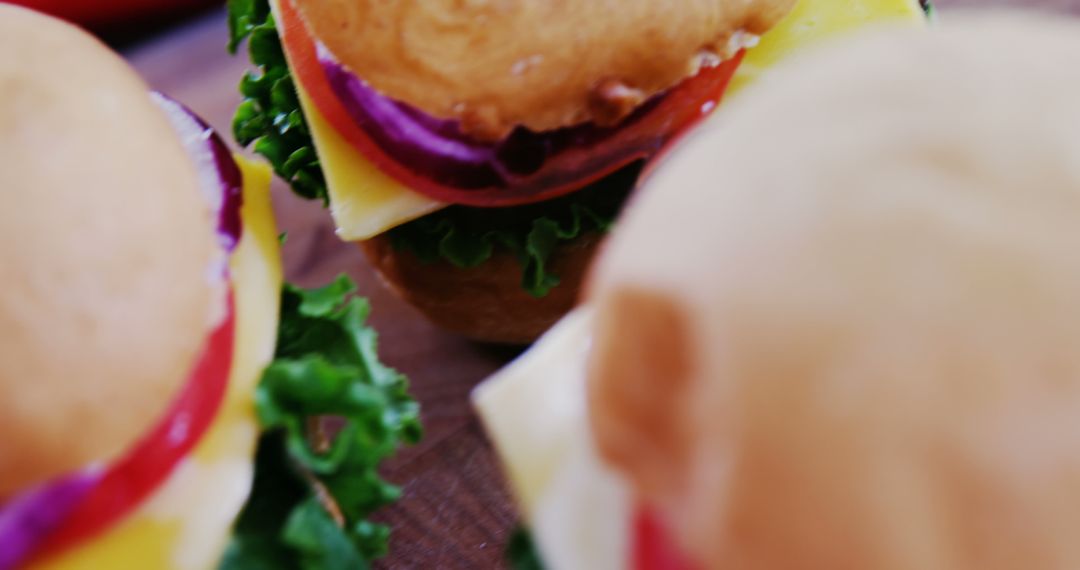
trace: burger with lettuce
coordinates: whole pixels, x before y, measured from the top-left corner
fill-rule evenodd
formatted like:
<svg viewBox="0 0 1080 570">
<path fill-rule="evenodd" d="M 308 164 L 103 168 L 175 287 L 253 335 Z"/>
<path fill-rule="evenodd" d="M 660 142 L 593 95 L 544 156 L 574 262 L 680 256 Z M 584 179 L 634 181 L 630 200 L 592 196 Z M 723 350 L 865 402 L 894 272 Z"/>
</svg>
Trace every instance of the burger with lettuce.
<svg viewBox="0 0 1080 570">
<path fill-rule="evenodd" d="M 256 70 L 244 77 L 240 88 L 246 99 L 235 116 L 236 139 L 268 158 L 276 171 L 301 196 L 322 201 L 330 210 L 341 239 L 358 242 L 388 285 L 439 325 L 482 341 L 529 343 L 575 304 L 583 273 L 642 174 L 676 139 L 715 110 L 736 72 L 796 4 L 793 0 L 715 0 L 672 4 L 647 0 L 613 3 L 516 0 L 511 2 L 401 3 L 366 0 L 230 0 L 233 50 L 246 38 Z M 893 10 L 903 12 L 908 0 L 892 0 Z"/>
</svg>

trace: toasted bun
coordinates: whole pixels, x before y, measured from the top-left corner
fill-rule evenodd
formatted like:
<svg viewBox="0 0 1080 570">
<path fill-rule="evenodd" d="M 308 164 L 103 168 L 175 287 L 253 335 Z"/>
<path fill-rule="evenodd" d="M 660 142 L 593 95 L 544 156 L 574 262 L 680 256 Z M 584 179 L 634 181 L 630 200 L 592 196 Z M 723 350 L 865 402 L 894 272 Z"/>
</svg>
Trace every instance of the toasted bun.
<svg viewBox="0 0 1080 570">
<path fill-rule="evenodd" d="M 168 122 L 149 97 L 148 89 L 120 57 L 78 28 L 24 9 L 0 4 L 0 203 L 0 265 L 4 279 L 0 308 L 0 499 L 27 485 L 98 462 L 110 461 L 136 441 L 161 415 L 189 373 L 206 334 L 212 307 L 208 270 L 214 248 L 213 227 L 190 162 Z"/>
<path fill-rule="evenodd" d="M 522 274 L 521 265 L 513 255 L 498 251 L 479 268 L 462 269 L 441 260 L 425 264 L 413 252 L 396 250 L 388 237 L 382 236 L 359 243 L 369 260 L 389 287 L 438 326 L 478 341 L 508 344 L 528 344 L 535 340 L 576 305 L 584 274 L 602 240 L 600 234 L 590 233 L 559 247 L 549 261 L 551 270 L 562 280 L 548 295 L 538 298 L 532 296 L 521 287 Z"/>
<path fill-rule="evenodd" d="M 734 103 L 719 120 L 673 154 L 620 225 L 590 289 L 600 319 L 590 383 L 593 422 L 602 453 L 633 480 L 644 500 L 657 506 L 685 549 L 709 568 L 785 568 L 965 569 L 1080 568 L 1080 421 L 1080 64 L 1080 25 L 1060 17 L 985 16 L 964 23 L 955 14 L 951 29 L 880 31 L 791 63 Z"/>
<path fill-rule="evenodd" d="M 766 32 L 788 12 L 795 0 L 681 0 L 677 6 L 654 0 L 541 0 L 389 2 L 373 0 L 294 0 L 315 36 L 348 68 L 389 97 L 408 103 L 436 117 L 460 119 L 466 131 L 485 138 L 498 138 L 519 124 L 540 132 L 592 120 L 607 125 L 621 118 L 647 98 L 696 73 L 704 61 L 728 55 L 731 38 Z"/>
</svg>

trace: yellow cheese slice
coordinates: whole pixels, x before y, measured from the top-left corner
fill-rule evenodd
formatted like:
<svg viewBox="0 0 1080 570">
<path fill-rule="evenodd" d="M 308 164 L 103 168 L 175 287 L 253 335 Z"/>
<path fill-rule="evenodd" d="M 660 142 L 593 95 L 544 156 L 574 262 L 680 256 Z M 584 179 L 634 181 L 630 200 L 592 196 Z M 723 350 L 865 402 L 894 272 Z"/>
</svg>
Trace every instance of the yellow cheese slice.
<svg viewBox="0 0 1080 570">
<path fill-rule="evenodd" d="M 631 519 L 631 501 L 627 485 L 618 475 L 603 464 L 593 446 L 587 417 L 585 363 L 590 343 L 591 317 L 587 310 L 578 310 L 567 317 L 548 333 L 527 353 L 478 387 L 473 394 L 473 402 L 502 460 L 518 500 L 524 519 L 543 555 L 547 567 L 554 569 L 620 570 L 628 567 L 629 526 Z"/>
<path fill-rule="evenodd" d="M 327 183 L 331 211 L 340 237 L 345 240 L 361 240 L 373 237 L 386 230 L 446 206 L 411 190 L 383 173 L 341 137 L 318 110 L 302 87 L 297 83 L 298 93 L 302 109 L 307 119 Z M 894 21 L 923 22 L 925 18 L 917 0 L 800 0 L 791 14 L 776 28 L 763 36 L 758 46 L 750 50 L 728 93 L 734 94 L 750 84 L 763 72 L 792 54 L 821 39 L 830 38 L 873 21 Z"/>
<path fill-rule="evenodd" d="M 905 22 L 917 25 L 925 25 L 926 18 L 918 0 L 799 0 L 790 14 L 773 29 L 764 35 L 757 46 L 749 49 L 728 91 L 728 95 L 734 95 L 751 84 L 763 73 L 782 61 L 822 40 L 833 39 L 872 23 Z"/>
<path fill-rule="evenodd" d="M 330 210 L 341 239 L 351 241 L 369 239 L 399 225 L 446 206 L 410 189 L 382 172 L 341 136 L 318 109 L 302 85 L 296 80 L 297 92 L 303 114 L 307 122 L 326 182 L 330 203 Z M 271 8 L 279 22 L 277 0 L 271 0 Z M 288 60 L 290 71 L 295 78 L 292 61 Z"/>
<path fill-rule="evenodd" d="M 275 345 L 282 273 L 276 225 L 270 203 L 269 186 L 271 175 L 270 169 L 237 156 L 244 178 L 243 236 L 230 261 L 235 296 L 236 324 L 235 351 L 231 367 L 228 391 L 220 411 L 202 441 L 143 505 L 104 535 L 34 566 L 32 570 L 209 570 L 216 567 L 233 522 L 250 492 L 253 469 L 251 461 L 258 434 L 253 405 L 253 394 L 263 368 L 272 360 Z"/>
<path fill-rule="evenodd" d="M 435 201 L 411 190 L 382 172 L 349 144 L 320 113 L 303 88 L 298 85 L 297 89 L 302 108 L 308 123 L 326 181 L 330 202 L 330 211 L 341 239 L 351 241 L 369 239 L 399 225 L 444 207 L 446 204 Z"/>
</svg>

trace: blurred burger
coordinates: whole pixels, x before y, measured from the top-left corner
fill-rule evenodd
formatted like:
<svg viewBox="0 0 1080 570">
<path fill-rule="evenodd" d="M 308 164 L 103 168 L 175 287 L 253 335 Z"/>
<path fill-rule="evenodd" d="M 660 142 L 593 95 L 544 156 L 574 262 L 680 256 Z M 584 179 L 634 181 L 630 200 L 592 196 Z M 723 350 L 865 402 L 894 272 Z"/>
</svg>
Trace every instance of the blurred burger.
<svg viewBox="0 0 1080 570">
<path fill-rule="evenodd" d="M 532 341 L 575 304 L 584 270 L 636 183 L 640 173 L 674 141 L 716 108 L 742 61 L 747 72 L 735 80 L 742 85 L 787 53 L 815 38 L 871 20 L 887 18 L 922 19 L 916 0 L 858 0 L 852 4 L 817 0 L 716 0 L 681 4 L 675 9 L 663 2 L 483 2 L 418 5 L 357 0 L 256 0 L 231 3 L 232 49 L 247 37 L 257 70 L 240 84 L 246 98 L 233 124 L 238 141 L 265 155 L 299 195 L 325 201 L 344 240 L 358 241 L 389 286 L 441 326 L 480 340 L 517 343 Z"/>
<path fill-rule="evenodd" d="M 374 333 L 363 326 L 366 304 L 343 300 L 349 289 L 343 282 L 313 293 L 282 286 L 277 234 L 269 202 L 270 169 L 234 159 L 214 131 L 176 102 L 150 91 L 122 59 L 76 27 L 23 8 L 0 4 L 0 81 L 4 95 L 0 126 L 0 266 L 9 283 L 0 297 L 0 432 L 0 569 L 215 569 L 228 542 L 230 562 L 254 560 L 270 547 L 282 562 L 297 568 L 298 548 L 279 536 L 295 510 L 306 515 L 293 532 L 329 526 L 350 539 L 372 508 L 396 497 L 394 489 L 372 473 L 379 459 L 418 435 L 415 404 L 404 393 L 404 378 L 374 361 Z M 335 460 L 322 459 L 317 475 L 305 475 L 313 460 L 305 456 L 304 419 L 325 413 L 346 419 Z M 303 546 L 307 560 L 320 555 L 338 537 L 323 529 Z M 249 496 L 261 523 L 257 529 L 241 524 L 230 542 L 230 529 Z M 335 478 L 350 477 L 364 501 L 339 501 Z M 386 546 L 382 528 L 369 523 L 363 557 Z M 367 388 L 361 422 L 345 392 Z M 252 494 L 253 460 L 260 431 L 259 463 Z M 269 492 L 277 510 L 263 507 Z M 280 456 L 289 461 L 281 468 L 270 460 Z M 334 389 L 334 403 L 318 400 Z M 378 409 L 386 412 L 376 421 L 367 416 Z M 364 458 L 362 467 L 340 462 Z M 338 529 L 334 516 L 350 526 Z"/>
<path fill-rule="evenodd" d="M 1080 525 L 1080 436 L 1075 419 L 1080 402 L 1080 129 L 1080 67 L 1080 23 L 1017 14 L 974 17 L 933 33 L 896 29 L 838 44 L 784 67 L 729 108 L 716 123 L 694 135 L 652 179 L 615 234 L 588 287 L 588 307 L 558 326 L 528 354 L 476 391 L 476 402 L 503 458 L 543 561 L 549 568 L 992 569 L 1080 567 L 1075 531 Z"/>
</svg>

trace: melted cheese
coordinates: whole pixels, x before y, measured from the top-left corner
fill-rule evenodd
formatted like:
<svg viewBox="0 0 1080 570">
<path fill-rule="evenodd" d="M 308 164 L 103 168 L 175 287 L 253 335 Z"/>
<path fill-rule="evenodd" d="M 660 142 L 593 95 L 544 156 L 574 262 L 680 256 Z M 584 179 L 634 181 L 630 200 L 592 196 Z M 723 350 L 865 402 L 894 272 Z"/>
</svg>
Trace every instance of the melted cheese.
<svg viewBox="0 0 1080 570">
<path fill-rule="evenodd" d="M 102 536 L 34 566 L 32 570 L 99 570 L 106 569 L 209 570 L 216 567 L 233 521 L 250 492 L 253 470 L 251 462 L 258 433 L 252 398 L 262 370 L 273 358 L 282 275 L 277 232 L 270 201 L 269 185 L 271 174 L 266 166 L 237 157 L 244 176 L 243 236 L 230 261 L 236 306 L 236 343 L 227 393 L 222 407 L 204 438 L 155 493 L 129 516 Z"/>
</svg>

